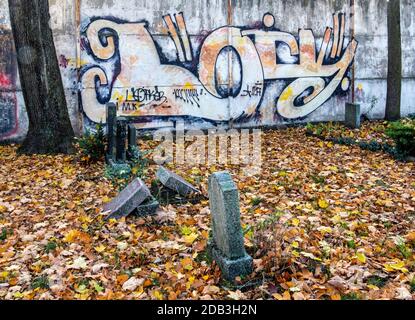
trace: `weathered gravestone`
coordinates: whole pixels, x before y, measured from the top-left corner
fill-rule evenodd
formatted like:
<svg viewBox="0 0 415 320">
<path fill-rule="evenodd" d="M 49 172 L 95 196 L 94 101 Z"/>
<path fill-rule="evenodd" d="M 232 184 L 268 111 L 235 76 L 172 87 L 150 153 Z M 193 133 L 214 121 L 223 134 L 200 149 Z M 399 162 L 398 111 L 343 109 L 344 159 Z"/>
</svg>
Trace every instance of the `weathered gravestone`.
<svg viewBox="0 0 415 320">
<path fill-rule="evenodd" d="M 127 157 L 129 160 L 133 159 L 137 159 L 141 157 L 140 152 L 137 143 L 137 133 L 136 128 L 133 124 L 129 124 L 131 125 L 128 125 L 128 144 Z"/>
<path fill-rule="evenodd" d="M 117 162 L 121 163 L 125 163 L 126 161 L 126 152 L 127 130 L 127 122 L 125 118 L 118 118 L 117 122 L 116 123 L 116 158 Z"/>
<path fill-rule="evenodd" d="M 104 212 L 111 212 L 106 219 L 119 219 L 125 217 L 129 215 L 143 203 L 148 199 L 151 198 L 151 194 L 148 188 L 140 178 L 136 178 L 111 202 L 104 206 Z"/>
<path fill-rule="evenodd" d="M 253 260 L 245 251 L 243 234 L 241 224 L 240 217 L 239 194 L 236 186 L 228 172 L 220 172 L 212 175 L 209 179 L 209 194 L 210 208 L 212 216 L 212 226 L 213 236 L 208 245 L 208 248 L 211 255 L 212 259 L 216 261 L 222 271 L 223 277 L 230 281 L 234 281 L 236 277 L 250 275 L 253 270 Z"/>
<path fill-rule="evenodd" d="M 108 144 L 106 158 L 108 163 L 111 161 L 115 161 L 116 155 L 116 127 L 117 109 L 115 104 L 113 103 L 108 103 L 106 107 L 107 121 L 107 136 Z"/>
<path fill-rule="evenodd" d="M 186 197 L 195 194 L 200 194 L 201 192 L 189 183 L 182 178 L 176 174 L 172 172 L 161 166 L 157 172 L 156 176 L 159 181 L 166 187 L 176 192 L 182 196 Z"/>
<path fill-rule="evenodd" d="M 361 124 L 361 109 L 359 104 L 347 103 L 346 104 L 345 123 L 347 127 L 354 129 L 356 129 L 360 128 Z"/>
</svg>

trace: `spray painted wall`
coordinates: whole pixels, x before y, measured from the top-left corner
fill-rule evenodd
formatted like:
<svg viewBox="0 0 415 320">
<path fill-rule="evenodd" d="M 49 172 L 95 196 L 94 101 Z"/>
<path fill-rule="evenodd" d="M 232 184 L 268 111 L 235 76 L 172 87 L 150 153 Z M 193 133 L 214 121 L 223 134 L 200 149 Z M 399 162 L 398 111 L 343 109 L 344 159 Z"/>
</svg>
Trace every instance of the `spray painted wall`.
<svg viewBox="0 0 415 320">
<path fill-rule="evenodd" d="M 116 103 L 119 115 L 136 118 L 138 127 L 147 128 L 172 126 L 175 120 L 184 119 L 189 126 L 203 128 L 219 124 L 237 127 L 268 126 L 296 122 L 344 120 L 345 101 L 350 101 L 351 87 L 351 65 L 355 65 L 357 101 L 370 118 L 383 118 L 386 96 L 387 50 L 386 0 L 356 0 L 355 38 L 350 38 L 350 9 L 348 0 L 297 1 L 245 0 L 185 1 L 107 0 L 68 0 L 63 1 L 50 1 L 53 30 L 73 125 L 78 132 L 96 122 L 105 121 L 105 104 L 110 101 Z M 1 61 L 10 67 L 0 69 L 7 85 L 2 86 L 0 98 L 2 114 L 15 115 L 0 123 L 0 139 L 24 137 L 27 124 L 11 45 L 2 47 Z M 403 99 L 403 114 L 415 113 L 415 40 L 415 2 L 408 0 L 402 0 L 402 21 L 404 62 Z M 0 12 L 0 21 L 4 35 L 0 40 L 11 44 L 6 1 L 0 0 L 4 4 Z"/>
</svg>

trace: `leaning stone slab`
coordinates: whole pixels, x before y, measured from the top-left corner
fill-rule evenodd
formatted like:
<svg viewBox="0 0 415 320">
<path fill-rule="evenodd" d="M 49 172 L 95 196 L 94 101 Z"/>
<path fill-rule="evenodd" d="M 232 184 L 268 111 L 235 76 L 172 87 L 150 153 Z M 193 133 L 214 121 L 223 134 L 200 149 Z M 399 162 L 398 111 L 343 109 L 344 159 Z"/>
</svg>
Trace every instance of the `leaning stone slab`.
<svg viewBox="0 0 415 320">
<path fill-rule="evenodd" d="M 216 261 L 222 271 L 223 277 L 230 281 L 234 281 L 236 277 L 250 275 L 253 270 L 253 260 L 246 252 L 244 245 L 244 241 L 240 218 L 239 194 L 236 186 L 228 172 L 220 172 L 212 175 L 209 179 L 209 194 L 210 208 L 212 216 L 212 226 L 213 236 L 209 243 L 208 248 L 211 255 L 212 259 Z"/>
<path fill-rule="evenodd" d="M 136 178 L 111 202 L 104 206 L 104 210 L 105 212 L 109 211 L 110 213 L 106 219 L 120 219 L 129 215 L 146 200 L 151 197 L 150 191 L 141 179 Z"/>
<path fill-rule="evenodd" d="M 201 192 L 189 183 L 182 178 L 176 174 L 168 170 L 164 167 L 160 166 L 157 172 L 156 176 L 159 181 L 166 187 L 176 192 L 182 196 L 186 197 L 195 194 L 200 194 Z"/>
</svg>

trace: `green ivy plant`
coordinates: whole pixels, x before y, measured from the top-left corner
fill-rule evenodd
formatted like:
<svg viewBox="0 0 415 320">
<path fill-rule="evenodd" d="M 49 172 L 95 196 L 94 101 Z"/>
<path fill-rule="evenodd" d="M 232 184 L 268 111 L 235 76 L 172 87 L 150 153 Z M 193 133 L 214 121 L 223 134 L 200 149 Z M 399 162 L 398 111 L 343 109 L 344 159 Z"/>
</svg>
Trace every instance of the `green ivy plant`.
<svg viewBox="0 0 415 320">
<path fill-rule="evenodd" d="M 399 121 L 391 123 L 386 131 L 387 135 L 394 140 L 398 152 L 404 155 L 415 156 L 415 119 L 411 118 L 406 118 L 408 119 L 403 119 Z"/>
<path fill-rule="evenodd" d="M 81 156 L 81 160 L 87 162 L 95 162 L 100 161 L 104 157 L 105 151 L 105 136 L 104 127 L 102 123 L 98 123 L 95 128 L 95 130 L 93 133 L 91 130 L 87 129 L 85 133 L 82 137 L 77 139 L 76 144 L 78 151 Z"/>
</svg>

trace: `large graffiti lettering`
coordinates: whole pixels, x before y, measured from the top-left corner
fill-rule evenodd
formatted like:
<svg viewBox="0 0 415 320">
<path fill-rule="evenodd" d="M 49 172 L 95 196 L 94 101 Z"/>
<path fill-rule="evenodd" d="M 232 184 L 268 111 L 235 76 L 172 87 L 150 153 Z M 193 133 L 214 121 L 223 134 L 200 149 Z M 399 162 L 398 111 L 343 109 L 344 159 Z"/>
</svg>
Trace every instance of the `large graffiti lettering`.
<svg viewBox="0 0 415 320">
<path fill-rule="evenodd" d="M 230 26 L 221 27 L 211 32 L 198 46 L 190 39 L 183 14 L 179 13 L 173 16 L 167 15 L 163 17 L 169 35 L 174 44 L 177 55 L 176 61 L 167 61 L 159 45 L 150 33 L 146 22 L 129 23 L 112 19 L 92 19 L 85 28 L 83 36 L 84 47 L 88 54 L 88 63 L 82 68 L 80 93 L 85 114 L 94 122 L 105 121 L 105 104 L 110 101 L 116 103 L 119 114 L 124 116 L 151 117 L 189 116 L 214 121 L 235 121 L 259 114 L 267 88 L 274 81 L 285 81 L 286 85 L 273 103 L 273 112 L 286 119 L 294 119 L 306 117 L 320 107 L 338 91 L 348 92 L 350 86 L 349 69 L 354 60 L 358 43 L 354 38 L 345 44 L 345 14 L 333 14 L 333 28 L 327 27 L 319 49 L 313 31 L 300 28 L 298 37 L 276 29 L 274 16 L 268 13 L 264 15 L 261 28 L 245 28 Z"/>
<path fill-rule="evenodd" d="M 16 91 L 16 80 L 17 68 L 14 54 L 12 33 L 8 30 L 0 29 L 0 139 L 6 139 L 15 133 L 18 127 L 17 110 L 17 103 L 15 89 Z"/>
</svg>

